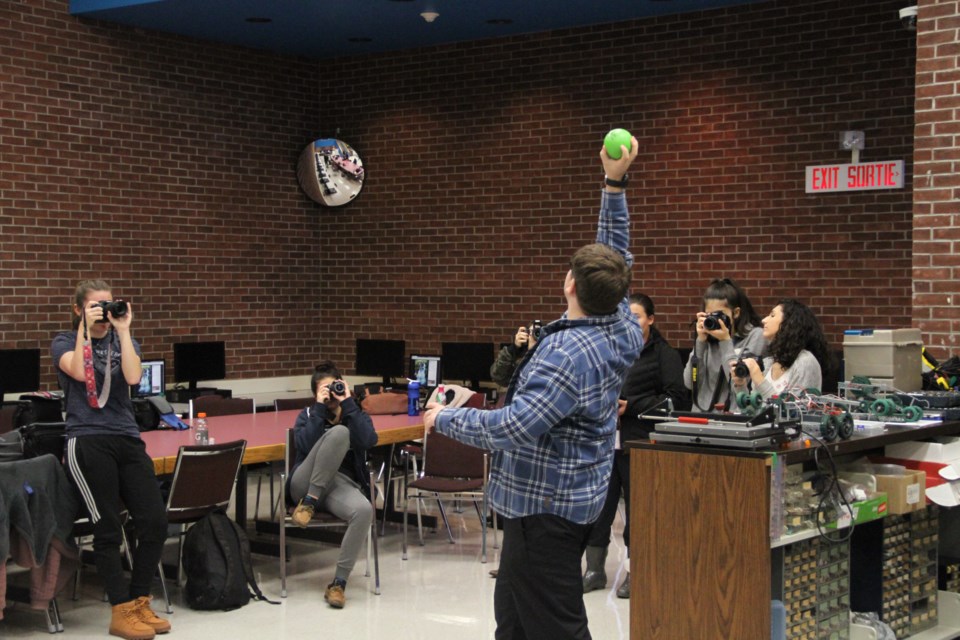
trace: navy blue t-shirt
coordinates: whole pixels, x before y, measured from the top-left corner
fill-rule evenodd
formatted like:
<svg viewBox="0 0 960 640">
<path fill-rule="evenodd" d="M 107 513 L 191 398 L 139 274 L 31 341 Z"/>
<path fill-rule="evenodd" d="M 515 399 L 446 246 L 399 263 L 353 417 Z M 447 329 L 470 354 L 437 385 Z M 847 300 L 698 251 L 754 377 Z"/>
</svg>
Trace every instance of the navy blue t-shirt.
<svg viewBox="0 0 960 640">
<path fill-rule="evenodd" d="M 124 435 L 140 439 L 139 430 L 134 416 L 129 387 L 123 376 L 121 364 L 120 339 L 112 329 L 103 339 L 91 339 L 93 358 L 98 397 L 102 391 L 107 363 L 108 346 L 112 343 L 112 352 L 110 360 L 111 386 L 108 401 L 103 409 L 90 407 L 87 399 L 85 382 L 73 379 L 60 369 L 59 363 L 64 354 L 76 348 L 76 332 L 62 332 L 54 338 L 51 349 L 61 388 L 65 394 L 66 418 L 66 434 L 68 438 L 89 435 Z M 141 354 L 140 345 L 132 339 L 137 356 Z"/>
</svg>

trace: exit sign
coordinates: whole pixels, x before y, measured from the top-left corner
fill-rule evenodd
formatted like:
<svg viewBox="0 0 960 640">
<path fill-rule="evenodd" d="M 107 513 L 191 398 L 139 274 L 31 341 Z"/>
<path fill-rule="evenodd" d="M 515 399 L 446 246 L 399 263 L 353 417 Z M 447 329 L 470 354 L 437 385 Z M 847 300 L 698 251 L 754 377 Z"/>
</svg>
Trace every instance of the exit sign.
<svg viewBox="0 0 960 640">
<path fill-rule="evenodd" d="M 812 166 L 806 167 L 805 193 L 822 193 L 904 188 L 904 160 L 878 162 Z"/>
</svg>

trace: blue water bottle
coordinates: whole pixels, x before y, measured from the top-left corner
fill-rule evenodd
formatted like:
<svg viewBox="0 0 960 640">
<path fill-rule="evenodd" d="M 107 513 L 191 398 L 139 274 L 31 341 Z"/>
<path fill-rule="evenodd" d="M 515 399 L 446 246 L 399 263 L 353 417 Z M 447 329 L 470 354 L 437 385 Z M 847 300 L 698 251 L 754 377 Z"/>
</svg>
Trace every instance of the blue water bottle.
<svg viewBox="0 0 960 640">
<path fill-rule="evenodd" d="M 415 416 L 419 415 L 419 401 L 420 391 L 419 393 L 420 386 L 419 382 L 415 380 L 408 381 L 408 416 Z"/>
</svg>

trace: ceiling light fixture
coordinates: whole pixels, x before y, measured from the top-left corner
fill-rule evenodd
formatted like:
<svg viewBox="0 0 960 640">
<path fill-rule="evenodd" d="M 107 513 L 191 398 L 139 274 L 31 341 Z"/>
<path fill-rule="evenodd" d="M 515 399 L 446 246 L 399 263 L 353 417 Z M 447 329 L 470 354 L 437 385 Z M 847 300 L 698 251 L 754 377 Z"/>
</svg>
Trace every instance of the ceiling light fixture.
<svg viewBox="0 0 960 640">
<path fill-rule="evenodd" d="M 418 14 L 428 23 L 432 23 L 438 18 L 440 14 L 434 11 L 427 10 Z"/>
</svg>

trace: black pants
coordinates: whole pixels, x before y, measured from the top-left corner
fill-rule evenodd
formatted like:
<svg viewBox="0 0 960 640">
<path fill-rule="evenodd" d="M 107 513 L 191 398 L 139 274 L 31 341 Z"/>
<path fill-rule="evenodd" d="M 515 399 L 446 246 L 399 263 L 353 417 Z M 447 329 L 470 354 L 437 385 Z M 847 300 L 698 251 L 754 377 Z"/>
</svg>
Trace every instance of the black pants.
<svg viewBox="0 0 960 640">
<path fill-rule="evenodd" d="M 519 518 L 504 518 L 503 544 L 494 597 L 494 604 L 497 627 L 495 635 L 496 640 L 590 640 L 584 603 L 580 561 L 591 525 L 577 524 L 554 515 L 535 515 Z"/>
<path fill-rule="evenodd" d="M 149 595 L 151 582 L 157 570 L 167 532 L 166 512 L 152 463 L 141 440 L 124 436 L 82 436 L 68 440 L 67 451 L 68 470 L 83 499 L 93 523 L 93 546 L 97 570 L 103 580 L 111 606 Z M 129 586 L 125 584 L 120 554 L 122 520 L 121 516 L 124 505 L 129 512 L 133 524 L 135 540 L 131 540 L 133 564 Z"/>
<path fill-rule="evenodd" d="M 629 555 L 629 502 L 630 498 L 629 485 L 630 473 L 629 452 L 625 450 L 615 450 L 614 454 L 613 465 L 608 491 L 601 513 L 591 530 L 588 540 L 588 546 L 607 547 L 610 541 L 612 526 L 616 516 L 620 498 L 622 491 L 625 507 L 625 522 L 623 532 L 624 543 Z"/>
</svg>

